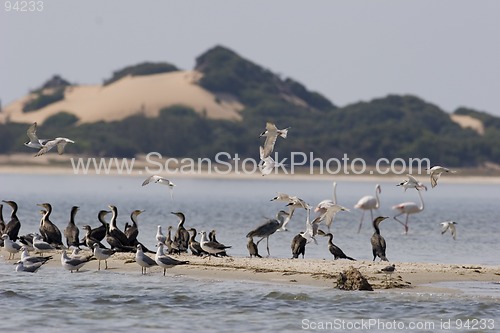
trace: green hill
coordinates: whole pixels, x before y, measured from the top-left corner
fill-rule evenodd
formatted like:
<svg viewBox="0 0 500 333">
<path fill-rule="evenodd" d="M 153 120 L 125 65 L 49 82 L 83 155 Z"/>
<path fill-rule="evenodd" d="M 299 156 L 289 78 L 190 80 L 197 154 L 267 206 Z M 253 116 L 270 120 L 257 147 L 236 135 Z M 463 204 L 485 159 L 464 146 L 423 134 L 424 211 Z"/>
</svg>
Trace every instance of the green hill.
<svg viewBox="0 0 500 333">
<path fill-rule="evenodd" d="M 68 148 L 69 152 L 90 154 L 100 156 L 119 156 L 128 157 L 155 151 L 165 156 L 188 157 L 212 157 L 218 152 L 238 153 L 242 157 L 258 158 L 258 147 L 263 141 L 258 136 L 264 128 L 266 121 L 274 121 L 280 128 L 291 127 L 288 139 L 279 141 L 276 150 L 284 157 L 293 152 L 313 152 L 315 157 L 326 159 L 331 157 L 342 158 L 345 153 L 351 158 L 362 158 L 371 164 L 380 158 L 429 158 L 432 164 L 441 164 L 453 167 L 478 166 L 486 162 L 500 163 L 500 118 L 478 111 L 461 108 L 456 110 L 456 114 L 471 116 L 482 121 L 485 127 L 485 134 L 481 135 L 471 129 L 461 127 L 450 119 L 450 115 L 437 106 L 418 97 L 393 95 L 339 107 L 318 93 L 310 91 L 300 83 L 288 78 L 282 78 L 268 69 L 262 67 L 221 46 L 216 46 L 196 58 L 195 69 L 203 73 L 200 85 L 211 92 L 229 95 L 241 102 L 246 107 L 241 111 L 242 121 L 214 120 L 181 106 L 172 107 L 162 110 L 158 118 L 147 118 L 141 115 L 130 117 L 120 121 L 77 125 L 77 120 L 64 113 L 54 116 L 38 129 L 44 137 L 65 136 L 75 139 L 77 143 Z M 31 152 L 21 144 L 26 140 L 26 124 L 7 123 L 0 126 L 0 153 Z M 138 68 L 132 66 L 116 72 L 109 82 L 124 75 L 146 75 L 150 72 L 176 70 L 175 66 L 165 63 L 153 65 L 146 63 Z"/>
</svg>

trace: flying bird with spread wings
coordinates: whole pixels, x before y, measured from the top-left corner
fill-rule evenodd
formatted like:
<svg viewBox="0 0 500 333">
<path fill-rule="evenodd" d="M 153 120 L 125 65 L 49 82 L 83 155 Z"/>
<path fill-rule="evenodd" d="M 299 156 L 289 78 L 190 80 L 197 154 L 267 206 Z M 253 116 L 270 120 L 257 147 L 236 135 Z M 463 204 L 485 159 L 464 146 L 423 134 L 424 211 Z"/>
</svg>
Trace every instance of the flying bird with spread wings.
<svg viewBox="0 0 500 333">
<path fill-rule="evenodd" d="M 286 139 L 288 131 L 290 127 L 283 129 L 278 129 L 275 124 L 271 122 L 266 122 L 266 130 L 260 134 L 260 137 L 266 137 L 266 139 L 263 148 L 261 145 L 261 159 L 263 160 L 271 155 L 274 149 L 275 144 L 278 136 L 282 137 L 282 138 Z"/>
<path fill-rule="evenodd" d="M 32 148 L 39 149 L 39 150 L 35 157 L 40 156 L 46 153 L 52 149 L 52 148 L 57 147 L 59 155 L 63 155 L 65 147 L 68 143 L 76 143 L 72 140 L 67 138 L 61 137 L 57 137 L 54 139 L 39 139 L 36 134 L 37 128 L 37 123 L 35 122 L 27 129 L 27 134 L 30 140 L 30 141 L 24 143 L 25 146 Z"/>
</svg>

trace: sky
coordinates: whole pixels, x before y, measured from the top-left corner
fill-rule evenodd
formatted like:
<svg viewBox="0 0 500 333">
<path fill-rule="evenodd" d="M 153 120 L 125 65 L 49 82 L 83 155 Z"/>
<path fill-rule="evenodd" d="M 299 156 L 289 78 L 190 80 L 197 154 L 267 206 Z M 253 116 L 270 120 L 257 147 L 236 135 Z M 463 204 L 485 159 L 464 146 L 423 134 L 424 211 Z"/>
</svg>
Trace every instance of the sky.
<svg viewBox="0 0 500 333">
<path fill-rule="evenodd" d="M 116 70 L 145 61 L 166 61 L 182 69 L 193 69 L 197 56 L 217 45 L 223 45 L 249 60 L 282 76 L 289 77 L 322 94 L 338 106 L 379 98 L 392 94 L 409 94 L 417 96 L 451 113 L 458 107 L 468 107 L 500 116 L 500 1 L 492 0 L 347 0 L 343 1 L 331 0 L 300 1 L 296 0 L 147 0 L 84 0 L 42 0 L 43 8 L 40 12 L 24 12 L 6 11 L 4 0 L 0 13 L 0 98 L 4 106 L 40 85 L 56 73 L 76 84 L 100 84 Z"/>
</svg>

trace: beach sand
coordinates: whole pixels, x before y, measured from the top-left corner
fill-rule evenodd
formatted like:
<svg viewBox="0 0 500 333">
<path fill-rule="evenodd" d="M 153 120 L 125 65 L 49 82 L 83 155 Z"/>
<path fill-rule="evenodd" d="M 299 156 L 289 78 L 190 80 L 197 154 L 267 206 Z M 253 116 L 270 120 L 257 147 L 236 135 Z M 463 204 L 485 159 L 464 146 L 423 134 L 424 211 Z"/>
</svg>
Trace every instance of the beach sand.
<svg viewBox="0 0 500 333">
<path fill-rule="evenodd" d="M 437 287 L 433 287 L 431 283 L 451 281 L 478 281 L 500 283 L 500 266 L 476 265 L 386 262 L 311 259 L 265 258 L 231 257 L 199 257 L 186 254 L 171 256 L 183 260 L 189 260 L 189 264 L 167 269 L 167 276 L 178 275 L 201 279 L 222 280 L 256 281 L 268 283 L 293 284 L 332 288 L 337 288 L 337 282 L 340 273 L 352 267 L 359 270 L 375 290 L 402 290 L 412 292 L 437 292 L 458 293 L 458 290 Z M 140 275 L 141 267 L 135 263 L 135 253 L 115 253 L 108 261 L 108 271 Z M 53 258 L 45 266 L 59 267 L 63 271 L 60 262 L 60 251 L 52 253 Z M 92 260 L 81 269 L 81 273 L 91 270 L 97 270 L 98 264 L 96 260 Z M 389 277 L 380 270 L 390 264 L 395 264 L 397 270 Z M 162 274 L 163 270 L 157 266 L 147 270 L 149 274 Z M 17 260 L 7 261 L 8 253 L 2 250 L 4 264 L 10 263 L 14 264 Z M 80 253 L 89 255 L 91 251 L 83 251 Z M 43 274 L 43 266 L 36 274 Z M 105 266 L 102 261 L 101 268 Z M 19 259 L 19 253 L 15 257 Z"/>
</svg>

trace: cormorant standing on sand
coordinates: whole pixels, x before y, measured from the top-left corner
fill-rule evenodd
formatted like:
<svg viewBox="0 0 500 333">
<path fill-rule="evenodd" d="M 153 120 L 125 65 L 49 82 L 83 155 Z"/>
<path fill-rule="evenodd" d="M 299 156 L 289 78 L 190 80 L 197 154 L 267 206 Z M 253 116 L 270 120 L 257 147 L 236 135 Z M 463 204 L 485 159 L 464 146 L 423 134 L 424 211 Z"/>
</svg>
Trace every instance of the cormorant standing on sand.
<svg viewBox="0 0 500 333">
<path fill-rule="evenodd" d="M 382 260 L 380 261 L 389 261 L 386 257 L 386 244 L 385 239 L 381 236 L 380 232 L 379 225 L 382 221 L 388 218 L 389 217 L 385 217 L 379 216 L 373 220 L 373 226 L 375 230 L 375 231 L 371 238 L 371 242 L 373 255 L 373 260 L 374 262 L 377 256 Z"/>
</svg>

